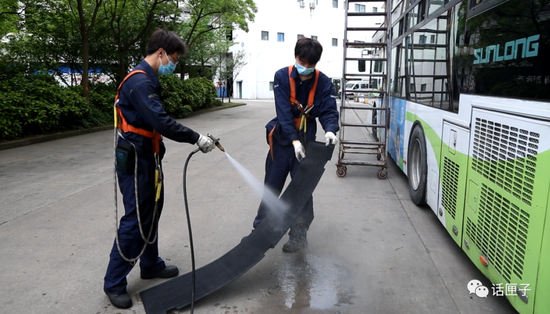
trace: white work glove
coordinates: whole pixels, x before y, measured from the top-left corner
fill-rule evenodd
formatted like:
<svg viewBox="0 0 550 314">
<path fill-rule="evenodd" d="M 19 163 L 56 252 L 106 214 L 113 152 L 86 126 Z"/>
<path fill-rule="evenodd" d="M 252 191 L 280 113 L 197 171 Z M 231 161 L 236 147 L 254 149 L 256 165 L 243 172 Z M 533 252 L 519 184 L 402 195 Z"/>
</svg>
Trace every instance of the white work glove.
<svg viewBox="0 0 550 314">
<path fill-rule="evenodd" d="M 303 147 L 302 143 L 298 140 L 294 140 L 292 143 L 294 147 L 296 157 L 299 162 L 303 161 L 306 157 L 304 145 Z"/>
<path fill-rule="evenodd" d="M 201 151 L 204 153 L 208 153 L 208 152 L 212 151 L 215 146 L 215 144 L 213 140 L 209 137 L 208 136 L 204 136 L 201 134 L 199 134 L 199 138 L 197 142 L 196 143 Z"/>
<path fill-rule="evenodd" d="M 326 146 L 328 146 L 330 144 L 335 144 L 339 141 L 334 133 L 329 131 L 330 132 L 326 132 L 325 136 L 326 142 Z"/>
</svg>

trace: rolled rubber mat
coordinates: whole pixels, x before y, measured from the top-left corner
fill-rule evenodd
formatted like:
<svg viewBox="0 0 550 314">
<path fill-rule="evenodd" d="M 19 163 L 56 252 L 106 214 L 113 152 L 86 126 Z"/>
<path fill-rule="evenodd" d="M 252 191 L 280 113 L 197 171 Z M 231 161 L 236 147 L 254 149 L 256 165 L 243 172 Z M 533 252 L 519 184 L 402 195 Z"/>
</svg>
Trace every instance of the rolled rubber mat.
<svg viewBox="0 0 550 314">
<path fill-rule="evenodd" d="M 196 270 L 195 275 L 195 301 L 200 299 L 214 292 L 238 278 L 249 270 L 263 258 L 266 251 L 277 244 L 290 228 L 316 187 L 324 172 L 324 167 L 326 163 L 332 156 L 334 145 L 325 146 L 325 143 L 309 142 L 306 148 L 306 158 L 300 165 L 294 177 L 280 197 L 291 208 L 282 216 L 269 214 L 256 229 L 239 244 L 227 253 L 216 260 Z M 191 304 L 191 272 L 189 272 L 143 291 L 140 294 L 145 310 L 147 314 L 164 314 L 173 309 L 181 309 Z"/>
</svg>

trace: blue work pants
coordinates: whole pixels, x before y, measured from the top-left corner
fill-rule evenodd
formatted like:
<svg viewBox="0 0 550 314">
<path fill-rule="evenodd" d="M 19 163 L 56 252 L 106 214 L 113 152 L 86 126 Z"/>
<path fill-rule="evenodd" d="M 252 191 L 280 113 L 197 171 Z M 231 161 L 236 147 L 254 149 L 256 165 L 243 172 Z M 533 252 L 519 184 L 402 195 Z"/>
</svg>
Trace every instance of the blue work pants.
<svg viewBox="0 0 550 314">
<path fill-rule="evenodd" d="M 134 174 L 124 174 L 117 171 L 119 187 L 122 194 L 125 211 L 125 215 L 121 218 L 118 232 L 120 248 L 127 258 L 136 258 L 143 248 L 144 242 L 140 233 L 136 204 L 135 181 Z M 163 206 L 164 192 L 162 187 L 157 206 L 157 218 L 153 220 L 153 215 L 155 204 L 155 162 L 151 155 L 138 157 L 138 170 L 137 183 L 139 199 L 139 207 L 142 229 L 145 237 L 148 237 L 152 224 L 155 224 L 149 240 L 153 239 L 157 231 L 158 223 Z M 110 255 L 110 260 L 104 280 L 104 289 L 111 294 L 125 293 L 127 284 L 126 276 L 130 273 L 134 265 L 123 259 L 119 252 L 115 239 Z M 141 272 L 154 273 L 162 270 L 166 267 L 164 262 L 158 255 L 158 239 L 153 243 L 148 245 L 140 259 L 140 266 Z"/>
<path fill-rule="evenodd" d="M 281 144 L 276 141 L 273 141 L 273 157 L 270 149 L 267 154 L 265 166 L 265 172 L 264 185 L 272 190 L 274 194 L 279 196 L 285 184 L 286 179 L 289 173 L 292 179 L 300 164 L 300 163 L 295 156 L 294 147 L 291 145 L 286 146 Z M 311 195 L 303 209 L 301 209 L 300 214 L 291 230 L 289 234 L 292 235 L 293 231 L 293 227 L 298 226 L 308 229 L 314 217 L 313 208 L 313 199 Z M 269 211 L 269 207 L 262 201 L 258 209 L 257 215 L 254 220 L 253 227 L 256 228 L 267 215 Z"/>
</svg>

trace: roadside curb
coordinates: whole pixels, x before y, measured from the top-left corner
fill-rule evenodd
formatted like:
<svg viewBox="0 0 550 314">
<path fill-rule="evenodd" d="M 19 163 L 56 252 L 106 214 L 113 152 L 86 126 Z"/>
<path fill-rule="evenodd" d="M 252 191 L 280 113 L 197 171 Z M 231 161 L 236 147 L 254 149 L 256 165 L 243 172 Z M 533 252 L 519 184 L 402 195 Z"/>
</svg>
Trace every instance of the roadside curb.
<svg viewBox="0 0 550 314">
<path fill-rule="evenodd" d="M 54 133 L 52 134 L 40 135 L 18 140 L 9 141 L 0 143 L 0 151 L 39 143 L 70 137 L 112 129 L 113 128 L 112 124 L 107 126 L 95 127 L 93 128 Z M 221 110 L 241 106 L 246 105 L 246 103 L 235 103 L 230 105 L 224 106 L 214 107 L 199 111 L 188 114 L 186 118 L 199 115 L 207 112 Z"/>
<path fill-rule="evenodd" d="M 212 111 L 222 110 L 240 106 L 243 106 L 247 104 L 245 103 L 233 103 L 230 105 L 222 106 L 207 108 L 209 109 L 201 110 L 196 112 L 192 112 L 187 115 L 186 118 L 195 116 Z"/>
</svg>

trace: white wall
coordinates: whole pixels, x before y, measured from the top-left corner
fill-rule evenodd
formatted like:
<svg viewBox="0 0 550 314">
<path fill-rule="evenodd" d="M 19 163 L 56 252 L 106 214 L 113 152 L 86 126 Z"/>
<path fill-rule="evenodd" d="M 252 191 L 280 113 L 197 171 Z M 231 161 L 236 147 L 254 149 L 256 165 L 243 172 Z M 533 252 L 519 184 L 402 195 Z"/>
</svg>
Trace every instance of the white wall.
<svg viewBox="0 0 550 314">
<path fill-rule="evenodd" d="M 238 86 L 236 82 L 242 80 L 242 97 L 252 99 L 273 98 L 273 93 L 270 89 L 270 84 L 273 80 L 275 72 L 280 68 L 295 64 L 294 51 L 298 33 L 307 37 L 316 36 L 323 47 L 323 53 L 316 67 L 329 77 L 338 78 L 342 77 L 342 69 L 344 26 L 344 1 L 338 0 L 338 8 L 333 8 L 333 0 L 304 1 L 305 6 L 301 9 L 299 1 L 293 0 L 255 0 L 258 10 L 254 22 L 249 22 L 249 32 L 237 31 L 233 32 L 236 45 L 232 47 L 231 51 L 245 50 L 247 64 L 235 79 L 234 96 L 238 97 Z M 261 31 L 269 31 L 269 41 L 261 40 Z M 284 33 L 284 42 L 277 42 L 277 33 Z M 338 38 L 338 47 L 332 47 L 332 38 Z M 316 2 L 315 9 L 310 9 L 310 2 Z"/>
</svg>

